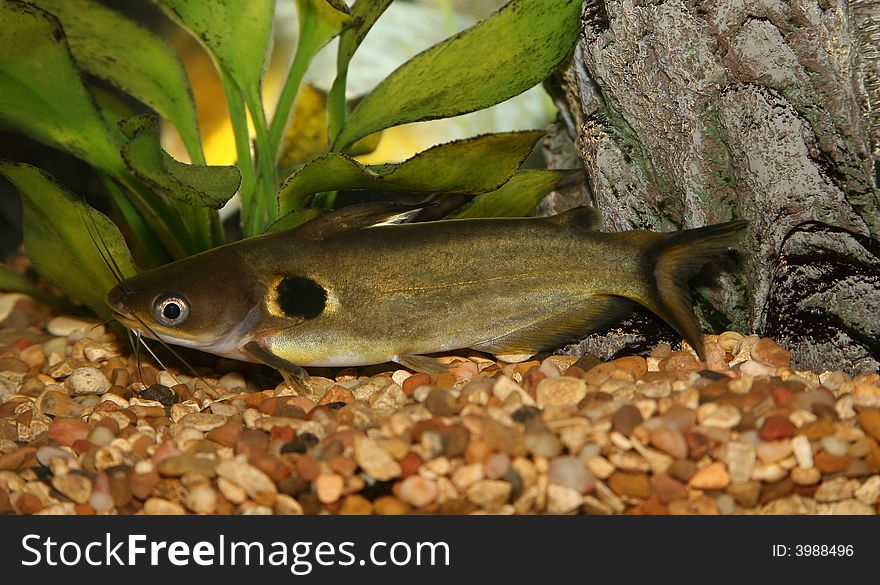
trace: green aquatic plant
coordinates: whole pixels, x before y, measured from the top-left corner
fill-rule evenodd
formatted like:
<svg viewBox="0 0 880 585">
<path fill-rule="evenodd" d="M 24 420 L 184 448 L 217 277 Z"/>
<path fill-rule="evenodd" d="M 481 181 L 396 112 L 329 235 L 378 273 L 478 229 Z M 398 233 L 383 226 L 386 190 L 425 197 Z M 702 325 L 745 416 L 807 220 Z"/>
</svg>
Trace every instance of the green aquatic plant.
<svg viewBox="0 0 880 585">
<path fill-rule="evenodd" d="M 218 211 L 237 192 L 241 200 L 241 230 L 245 238 L 297 225 L 334 206 L 337 190 L 380 189 L 388 192 L 469 194 L 474 197 L 458 216 L 524 215 L 568 173 L 564 171 L 519 169 L 542 133 L 514 132 L 485 135 L 433 147 L 400 164 L 362 165 L 350 157 L 357 144 L 386 129 L 410 122 L 450 117 L 490 107 L 539 84 L 569 55 L 579 32 L 580 0 L 512 0 L 481 22 L 411 58 L 350 108 L 345 96 L 348 66 L 358 47 L 392 0 L 357 0 L 350 6 L 338 0 L 295 0 L 300 22 L 297 49 L 272 117 L 267 116 L 261 87 L 269 46 L 276 0 L 153 0 L 177 25 L 195 37 L 210 55 L 222 81 L 235 139 L 238 163 L 234 166 L 206 165 L 190 83 L 175 52 L 161 38 L 131 18 L 95 0 L 0 0 L 0 121 L 3 125 L 87 162 L 112 205 L 118 226 L 40 169 L 18 162 L 0 161 L 0 172 L 18 188 L 24 206 L 24 244 L 37 270 L 60 289 L 104 317 L 109 314 L 102 298 L 114 283 L 114 270 L 125 276 L 224 244 Z M 280 176 L 285 133 L 304 76 L 318 50 L 338 35 L 337 74 L 327 98 L 328 151 L 298 167 L 288 179 Z M 160 146 L 159 116 L 176 129 L 189 156 L 189 162 L 177 161 Z M 131 116 L 93 82 L 98 79 L 150 107 L 153 113 Z"/>
</svg>

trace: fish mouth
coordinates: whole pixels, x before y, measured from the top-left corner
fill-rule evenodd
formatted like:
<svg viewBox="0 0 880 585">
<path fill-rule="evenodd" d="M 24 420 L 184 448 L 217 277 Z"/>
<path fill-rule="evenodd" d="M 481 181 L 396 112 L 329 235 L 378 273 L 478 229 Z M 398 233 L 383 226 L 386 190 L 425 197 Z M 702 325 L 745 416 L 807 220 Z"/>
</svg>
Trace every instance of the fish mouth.
<svg viewBox="0 0 880 585">
<path fill-rule="evenodd" d="M 126 326 L 132 325 L 139 324 L 137 320 L 130 314 L 115 310 L 116 309 L 112 309 L 113 318 L 122 324 Z"/>
<path fill-rule="evenodd" d="M 114 318 L 124 325 L 137 322 L 136 317 L 128 310 L 124 303 L 130 293 L 118 285 L 109 291 L 105 298 L 105 302 L 112 312 Z"/>
</svg>

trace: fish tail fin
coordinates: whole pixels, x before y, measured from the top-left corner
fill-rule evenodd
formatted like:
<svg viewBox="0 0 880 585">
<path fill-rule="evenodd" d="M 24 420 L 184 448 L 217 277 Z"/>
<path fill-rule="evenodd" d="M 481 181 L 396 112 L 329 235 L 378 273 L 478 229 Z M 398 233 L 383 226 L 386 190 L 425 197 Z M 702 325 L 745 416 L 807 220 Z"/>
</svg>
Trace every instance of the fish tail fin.
<svg viewBox="0 0 880 585">
<path fill-rule="evenodd" d="M 716 259 L 730 248 L 735 246 L 744 228 L 748 225 L 748 221 L 734 221 L 667 234 L 662 234 L 648 247 L 643 256 L 645 274 L 649 275 L 649 294 L 646 299 L 636 299 L 662 318 L 694 348 L 702 361 L 706 359 L 702 337 L 702 328 L 693 309 L 693 303 L 688 282 L 695 274 L 709 262 Z"/>
</svg>

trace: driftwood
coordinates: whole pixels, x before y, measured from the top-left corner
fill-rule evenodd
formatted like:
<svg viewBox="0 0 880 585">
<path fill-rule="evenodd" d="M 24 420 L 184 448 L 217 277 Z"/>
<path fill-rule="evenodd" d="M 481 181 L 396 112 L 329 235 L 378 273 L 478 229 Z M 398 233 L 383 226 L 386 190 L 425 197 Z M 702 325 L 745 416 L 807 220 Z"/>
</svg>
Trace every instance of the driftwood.
<svg viewBox="0 0 880 585">
<path fill-rule="evenodd" d="M 646 229 L 666 231 L 743 218 L 750 221 L 750 230 L 731 272 L 718 273 L 701 284 L 695 297 L 707 330 L 732 329 L 771 335 L 791 350 L 795 367 L 840 368 L 851 371 L 876 370 L 880 364 L 880 244 L 877 239 L 880 223 L 880 1 L 680 0 L 585 0 L 582 37 L 569 68 L 548 84 L 563 112 L 561 126 L 574 143 L 574 152 L 565 152 L 565 135 L 548 139 L 550 165 L 564 166 L 574 154 L 585 167 L 586 182 L 580 190 L 551 194 L 542 210 L 555 211 L 590 202 L 599 208 L 606 230 Z M 630 322 L 627 340 L 644 340 L 663 328 L 641 315 Z M 595 335 L 580 344 L 579 350 L 611 354 L 627 341 L 609 345 L 608 336 Z"/>
</svg>

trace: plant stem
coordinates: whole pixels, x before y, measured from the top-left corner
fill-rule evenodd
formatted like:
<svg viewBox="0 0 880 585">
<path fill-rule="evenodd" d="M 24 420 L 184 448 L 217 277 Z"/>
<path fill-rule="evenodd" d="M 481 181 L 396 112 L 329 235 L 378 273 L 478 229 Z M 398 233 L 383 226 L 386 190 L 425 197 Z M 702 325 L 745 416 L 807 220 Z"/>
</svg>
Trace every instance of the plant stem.
<svg viewBox="0 0 880 585">
<path fill-rule="evenodd" d="M 255 130 L 256 169 L 257 173 L 255 198 L 256 214 L 257 218 L 255 222 L 260 231 L 247 235 L 256 235 L 261 232 L 278 217 L 278 210 L 276 192 L 277 186 L 275 156 L 270 144 L 269 132 L 259 89 L 246 93 L 246 99 Z"/>
<path fill-rule="evenodd" d="M 242 179 L 239 191 L 241 202 L 241 220 L 243 231 L 246 236 L 254 234 L 253 215 L 254 208 L 253 197 L 255 190 L 255 178 L 254 163 L 251 154 L 250 142 L 246 111 L 243 97 L 235 83 L 222 69 L 218 67 L 227 100 L 231 123 L 235 137 L 236 148 L 238 157 L 238 166 Z"/>
<path fill-rule="evenodd" d="M 313 201 L 313 207 L 327 209 L 332 209 L 336 199 L 337 191 L 327 191 L 315 194 Z"/>
<path fill-rule="evenodd" d="M 137 209 L 147 224 L 173 258 L 178 259 L 192 255 L 195 251 L 190 235 L 175 208 L 171 206 L 155 194 L 130 178 L 124 177 L 117 177 L 133 196 L 129 199 Z"/>
<path fill-rule="evenodd" d="M 317 25 L 316 19 L 308 18 L 302 22 L 294 59 L 283 87 L 269 130 L 269 146 L 273 155 L 273 164 L 279 157 L 281 147 L 294 102 L 303 78 L 309 66 L 319 47 L 312 37 Z"/>
<path fill-rule="evenodd" d="M 329 143 L 333 145 L 338 134 L 345 122 L 346 114 L 346 104 L 347 67 L 341 71 L 337 64 L 337 76 L 333 83 L 327 98 L 327 113 L 328 135 Z M 331 152 L 337 151 L 331 147 Z"/>
<path fill-rule="evenodd" d="M 144 267 L 149 268 L 162 265 L 170 261 L 170 257 L 157 239 L 149 225 L 145 222 L 144 215 L 135 207 L 116 182 L 106 175 L 100 174 L 101 179 L 110 195 L 111 199 L 118 209 L 121 215 L 137 242 L 142 262 L 146 260 Z"/>
</svg>

